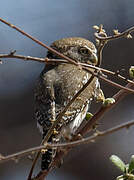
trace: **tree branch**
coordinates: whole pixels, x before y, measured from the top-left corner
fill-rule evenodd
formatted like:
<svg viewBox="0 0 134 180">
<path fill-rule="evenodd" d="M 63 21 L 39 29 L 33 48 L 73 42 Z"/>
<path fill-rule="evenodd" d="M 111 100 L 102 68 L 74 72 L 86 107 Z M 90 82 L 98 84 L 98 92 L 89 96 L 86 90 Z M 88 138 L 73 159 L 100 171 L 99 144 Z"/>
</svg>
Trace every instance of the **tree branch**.
<svg viewBox="0 0 134 180">
<path fill-rule="evenodd" d="M 95 76 L 99 78 L 112 85 L 122 89 L 120 92 L 115 95 L 115 98 L 117 98 L 116 103 L 123 97 L 129 93 L 134 93 L 134 90 L 129 88 L 134 84 L 130 82 L 130 84 L 126 87 L 121 86 L 121 85 L 114 82 L 106 78 L 101 74 L 95 71 L 89 69 L 89 67 L 84 67 L 79 63 L 76 62 L 68 57 L 67 57 L 53 49 L 54 48 L 49 47 L 40 41 L 30 35 L 19 28 L 10 23 L 7 22 L 1 18 L 0 17 L 0 21 L 7 25 L 16 30 L 25 36 L 29 38 L 40 45 L 46 48 L 50 51 L 62 58 L 75 65 L 79 66 L 88 72 L 92 75 L 90 79 L 86 85 L 81 89 L 80 90 L 72 99 L 65 108 L 59 115 L 57 119 L 54 123 L 50 129 L 50 130 L 42 143 L 43 145 L 45 142 L 45 149 L 47 145 L 48 147 L 47 141 L 51 135 L 53 130 L 56 125 L 60 120 L 70 105 L 72 104 L 76 97 L 78 97 L 81 92 L 89 85 Z M 96 34 L 95 32 L 95 38 L 99 40 L 98 57 L 99 57 L 98 66 L 101 64 L 102 55 L 102 51 L 107 41 L 116 39 L 122 37 L 131 37 L 130 32 L 134 31 L 134 27 L 131 28 L 127 30 L 122 33 L 120 33 L 117 31 L 115 32 L 114 30 L 114 35 L 108 37 L 105 32 L 102 26 L 100 26 L 100 28 Z M 111 106 L 107 108 L 102 107 L 93 117 L 90 122 L 89 121 L 88 127 L 84 128 L 79 132 L 84 135 L 86 133 L 92 128 L 93 124 L 103 116 L 106 111 L 112 108 L 112 106 Z M 50 170 L 56 165 L 57 161 L 66 154 L 68 153 L 71 148 L 69 147 L 66 152 L 60 152 L 53 162 L 51 168 L 50 166 Z M 40 179 L 41 180 L 42 174 L 44 178 L 48 172 L 44 172 L 39 175 L 38 176 L 38 180 Z M 32 60 L 30 56 L 27 56 L 29 57 L 23 60 Z M 73 140 L 77 139 L 78 137 L 79 136 L 74 136 Z M 13 57 L 14 53 L 10 53 L 10 57 Z M 43 63 L 46 59 L 41 58 L 41 63 L 43 60 Z M 125 80 L 127 80 L 122 76 L 118 76 L 121 78 Z M 29 178 L 27 179 L 31 180 L 31 175 L 29 173 Z M 36 58 L 34 59 L 37 61 L 40 59 Z M 39 151 L 36 157 L 40 154 L 40 151 Z M 15 57 L 18 58 L 22 59 L 22 57 Z M 32 168 L 33 168 L 35 164 L 33 164 Z M 36 161 L 33 162 L 36 163 Z M 31 170 L 30 173 L 32 172 Z"/>
<path fill-rule="evenodd" d="M 73 137 L 72 141 L 78 140 L 79 138 L 79 134 L 83 136 L 87 134 L 92 129 L 93 125 L 95 125 L 97 121 L 101 119 L 104 115 L 104 113 L 105 113 L 111 109 L 122 100 L 125 96 L 129 94 L 128 92 L 124 90 L 121 90 L 112 97 L 116 100 L 115 103 L 110 105 L 111 106 L 105 107 L 101 107 L 90 120 L 77 134 Z M 36 177 L 36 180 L 43 180 L 44 176 L 45 178 L 49 172 L 55 167 L 56 167 L 60 160 L 61 158 L 62 160 L 64 156 L 66 156 L 71 149 L 72 148 L 66 148 L 66 151 L 60 151 L 54 159 L 53 164 L 52 162 L 51 166 L 48 171 L 43 171 L 39 173 Z M 134 85 L 130 83 L 125 87 L 133 88 L 134 90 Z M 124 128 L 124 123 L 123 126 Z M 118 130 L 118 125 L 117 128 Z"/>
<path fill-rule="evenodd" d="M 113 133 L 124 128 L 127 128 L 133 125 L 134 125 L 134 120 L 130 121 L 125 123 L 123 123 L 112 128 L 110 128 L 106 130 L 99 132 L 101 131 L 99 131 L 95 133 L 91 136 L 89 136 L 89 137 L 74 141 L 65 143 L 54 144 L 48 143 L 44 144 L 44 145 L 31 148 L 30 148 L 26 150 L 22 151 L 6 156 L 0 156 L 0 163 L 2 163 L 6 162 L 10 160 L 15 160 L 22 157 L 34 152 L 35 152 L 39 150 L 51 148 L 61 148 L 59 147 L 64 148 L 77 146 L 79 145 L 89 143 L 101 136 L 105 136 L 109 134 Z"/>
<path fill-rule="evenodd" d="M 25 32 L 16 26 L 8 22 L 1 18 L 0 17 L 0 21 L 5 24 L 14 29 L 22 34 L 35 42 L 40 45 L 46 48 L 50 51 L 62 58 L 67 60 L 69 62 L 75 65 L 80 66 L 81 68 L 80 63 L 79 63 L 72 59 L 60 53 L 54 49 L 48 46 L 40 41 L 29 34 Z M 101 54 L 105 44 L 107 42 L 106 41 L 111 40 L 111 37 L 115 39 L 117 38 L 116 36 L 122 37 L 126 35 L 127 33 L 127 35 L 132 31 L 134 31 L 134 27 L 131 28 L 127 30 L 122 33 L 118 34 L 120 35 L 109 36 L 110 38 L 107 37 L 106 33 L 105 33 L 102 25 L 100 25 L 100 28 L 98 32 L 96 34 L 95 32 L 95 37 L 100 40 L 98 56 L 100 57 L 98 58 L 101 58 Z M 134 91 L 130 89 L 126 88 L 124 89 L 124 87 L 113 82 L 100 75 L 99 78 L 103 80 L 112 85 L 117 87 L 125 90 L 130 91 L 133 93 L 134 93 Z M 90 71 L 87 67 L 82 68 L 91 73 L 93 76 L 97 76 L 98 78 L 98 74 L 94 74 L 96 73 Z M 99 34 L 104 34 L 102 35 L 106 37 L 103 37 L 99 36 Z M 101 59 L 99 59 L 99 63 L 98 65 L 102 64 L 100 63 Z M 104 41 L 106 42 L 103 42 L 102 43 L 102 39 Z"/>
<path fill-rule="evenodd" d="M 3 58 L 13 58 L 20 59 L 26 61 L 30 60 L 39 62 L 44 63 L 52 63 L 50 64 L 55 63 L 71 63 L 66 60 L 62 59 L 56 59 L 40 58 L 31 56 L 27 56 L 16 54 L 15 54 L 11 52 L 12 53 L 6 54 L 0 54 L 0 59 Z M 127 78 L 123 76 L 118 73 L 102 68 L 95 66 L 84 63 L 79 63 L 79 66 L 80 64 L 83 68 L 85 67 L 97 70 L 104 73 L 110 74 L 121 79 L 121 80 L 125 80 L 123 81 L 134 84 L 134 82 L 132 80 L 128 79 L 125 79 Z M 1 59 L 0 62 L 2 63 Z"/>
<path fill-rule="evenodd" d="M 100 32 L 99 30 L 99 33 L 97 32 L 94 33 L 95 37 L 99 40 L 108 41 L 118 39 L 123 37 L 128 38 L 133 38 L 131 36 L 127 36 L 131 34 L 130 33 L 134 31 L 134 26 L 130 28 L 121 33 L 117 31 L 119 30 L 116 30 L 116 34 L 114 29 L 114 35 L 110 36 L 104 36 L 104 37 L 99 35 Z"/>
<path fill-rule="evenodd" d="M 35 38 L 29 34 L 25 32 L 16 26 L 8 22 L 1 18 L 0 17 L 0 21 L 5 24 L 19 32 L 33 41 L 45 48 L 57 55 L 62 58 L 65 59 L 70 62 L 76 65 L 78 65 L 78 63 L 77 63 L 73 60 L 70 58 L 66 56 L 65 56 L 54 49 L 48 46 L 42 42 Z"/>
<path fill-rule="evenodd" d="M 108 105 L 110 106 L 104 107 L 102 106 L 95 114 L 85 126 L 77 133 L 80 134 L 83 136 L 88 133 L 92 129 L 93 125 L 95 125 L 97 121 L 101 119 L 101 118 L 105 115 L 103 114 L 107 112 L 120 102 L 125 96 L 129 94 L 129 93 L 124 90 L 121 90 L 112 97 L 115 99 L 115 103 Z M 131 88 L 133 88 L 134 90 L 134 85 L 130 83 L 125 86 Z M 76 139 L 77 139 L 77 135 L 76 137 L 73 138 Z"/>
<path fill-rule="evenodd" d="M 134 82 L 128 79 L 127 79 L 119 74 L 116 73 L 105 69 L 83 63 L 77 63 L 76 62 L 77 66 L 81 66 L 81 68 L 82 68 L 94 76 L 99 78 L 106 82 L 107 83 L 117 88 L 122 89 L 123 89 L 129 92 L 134 93 L 134 90 L 125 87 L 106 78 L 104 75 L 99 74 L 92 71 L 90 70 L 93 69 L 98 70 L 100 72 L 105 72 L 105 73 L 114 75 L 127 82 L 134 84 Z M 32 60 L 40 62 L 49 63 L 71 63 L 66 60 L 58 59 L 59 60 L 54 59 L 42 58 L 40 58 L 29 56 L 18 55 L 11 52 L 12 53 L 6 54 L 0 54 L 0 58 L 14 58 L 21 59 L 26 61 L 28 60 Z"/>
</svg>

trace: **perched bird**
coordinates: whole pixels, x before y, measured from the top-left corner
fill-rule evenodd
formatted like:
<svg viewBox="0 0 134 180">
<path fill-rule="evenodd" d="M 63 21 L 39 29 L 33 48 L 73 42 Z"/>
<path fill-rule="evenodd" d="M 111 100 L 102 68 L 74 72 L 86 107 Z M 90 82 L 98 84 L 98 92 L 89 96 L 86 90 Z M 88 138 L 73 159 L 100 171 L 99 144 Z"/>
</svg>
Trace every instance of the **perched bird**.
<svg viewBox="0 0 134 180">
<path fill-rule="evenodd" d="M 35 115 L 37 122 L 39 128 L 42 134 L 43 138 L 44 138 L 53 123 L 58 115 L 72 98 L 83 86 L 90 78 L 92 75 L 79 67 L 75 65 L 67 63 L 57 63 L 55 64 L 47 64 L 44 69 L 41 73 L 35 90 Z M 103 99 L 104 98 L 102 90 L 100 89 L 100 85 L 98 80 L 95 76 L 92 82 L 88 86 L 72 104 L 62 118 L 60 122 L 55 128 L 54 132 L 50 138 L 49 137 L 49 142 L 56 143 L 60 142 L 64 142 L 71 139 L 72 135 L 74 135 L 76 131 L 80 126 L 90 108 L 90 104 L 93 99 Z M 93 43 L 83 38 L 75 37 L 70 38 L 66 38 L 58 40 L 52 43 L 51 47 L 61 53 L 77 62 L 81 62 L 86 63 L 93 65 L 97 65 L 98 60 L 97 57 L 97 51 Z M 47 170 L 51 164 L 52 161 L 56 154 L 57 150 L 55 149 L 49 149 L 42 154 L 42 162 L 41 166 L 42 170 Z M 50 59 L 62 59 L 51 52 L 48 51 L 47 57 Z M 94 71 L 93 69 L 90 70 Z"/>
</svg>

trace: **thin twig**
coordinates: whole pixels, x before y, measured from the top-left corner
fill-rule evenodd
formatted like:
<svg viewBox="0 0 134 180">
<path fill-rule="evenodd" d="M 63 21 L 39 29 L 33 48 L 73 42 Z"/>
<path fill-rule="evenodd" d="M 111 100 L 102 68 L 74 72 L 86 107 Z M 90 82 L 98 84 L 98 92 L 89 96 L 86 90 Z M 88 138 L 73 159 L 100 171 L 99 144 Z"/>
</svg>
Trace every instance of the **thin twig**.
<svg viewBox="0 0 134 180">
<path fill-rule="evenodd" d="M 76 140 L 80 137 L 78 135 L 84 136 L 86 134 L 92 129 L 93 125 L 95 125 L 97 121 L 101 119 L 104 115 L 104 113 L 105 113 L 111 109 L 122 100 L 125 96 L 129 94 L 128 92 L 124 90 L 121 90 L 112 97 L 117 100 L 114 102 L 116 103 L 109 105 L 111 106 L 105 107 L 101 107 L 100 110 L 95 113 L 95 114 L 85 126 L 73 137 L 72 141 Z M 47 175 L 57 164 L 60 160 L 61 158 L 62 160 L 64 156 L 68 154 L 68 153 L 71 149 L 72 148 L 68 148 L 68 149 L 65 150 L 67 151 L 60 151 L 55 158 L 48 171 L 40 172 L 37 176 L 37 180 L 38 180 L 39 177 L 43 177 L 42 179 L 47 176 Z M 129 83 L 129 84 L 126 85 L 126 87 L 133 88 L 134 90 L 134 85 Z"/>
<path fill-rule="evenodd" d="M 121 33 L 116 34 L 111 36 L 104 37 L 100 36 L 98 32 L 95 32 L 94 34 L 97 39 L 100 40 L 108 41 L 118 39 L 123 37 L 127 37 L 130 33 L 134 31 L 134 26 L 130 28 Z"/>
<path fill-rule="evenodd" d="M 25 61 L 31 60 L 34 61 L 32 60 L 39 62 L 47 62 L 47 59 L 43 58 L 34 57 L 30 56 L 26 56 L 15 54 L 0 54 L 0 58 L 12 58 L 21 59 Z"/>
<path fill-rule="evenodd" d="M 113 30 L 114 34 L 115 35 L 110 36 L 109 37 L 105 31 L 105 29 L 103 29 L 103 25 L 102 24 L 99 26 L 93 26 L 95 30 L 96 30 L 98 31 L 94 33 L 94 35 L 96 39 L 96 44 L 98 48 L 97 47 L 98 53 L 97 51 L 98 55 L 98 62 L 97 66 L 100 66 L 102 62 L 102 51 L 104 47 L 107 43 L 108 41 L 118 39 L 124 37 L 129 39 L 133 37 L 131 35 L 130 33 L 134 31 L 134 26 L 128 29 L 121 33 L 117 30 Z"/>
<path fill-rule="evenodd" d="M 68 109 L 70 106 L 75 100 L 83 91 L 92 81 L 94 77 L 92 75 L 91 77 L 85 85 L 76 93 L 66 106 L 63 110 L 58 116 L 56 120 L 52 125 L 49 130 L 41 144 L 42 145 L 48 141 L 53 132 L 53 130 L 60 121 L 65 113 Z M 28 179 L 29 180 L 31 179 L 33 171 L 34 168 L 37 160 L 40 154 L 40 151 L 38 152 L 37 153 L 34 160 L 29 174 Z"/>
<path fill-rule="evenodd" d="M 70 58 L 66 56 L 65 56 L 54 49 L 48 46 L 42 42 L 35 38 L 29 34 L 25 32 L 16 26 L 8 22 L 1 18 L 0 17 L 0 21 L 5 24 L 14 29 L 22 34 L 35 42 L 45 48 L 52 52 L 60 57 L 62 57 L 62 58 L 67 60 L 72 63 L 76 65 L 78 65 L 78 63 L 77 63 L 73 60 Z"/>
<path fill-rule="evenodd" d="M 78 146 L 79 145 L 92 142 L 93 139 L 94 141 L 97 137 L 101 136 L 105 136 L 109 134 L 113 133 L 124 128 L 127 128 L 133 125 L 134 125 L 134 120 L 130 121 L 127 121 L 129 122 L 123 123 L 121 124 L 106 130 L 100 132 L 100 131 L 97 132 L 93 134 L 93 135 L 86 138 L 85 138 L 71 142 L 55 144 L 47 143 L 41 146 L 39 146 L 27 149 L 27 150 L 22 151 L 6 156 L 4 156 L 0 157 L 0 163 L 2 163 L 6 162 L 10 160 L 14 160 L 23 157 L 21 156 L 25 156 L 29 154 L 45 148 L 57 148 L 55 147 L 59 148 L 62 147 L 62 148 Z"/>
<path fill-rule="evenodd" d="M 26 61 L 30 60 L 39 62 L 48 63 L 71 63 L 67 61 L 68 60 L 60 59 L 55 59 L 41 58 L 30 56 L 26 56 L 17 54 L 13 54 L 9 53 L 10 54 L 0 54 L 0 58 L 12 58 L 21 59 Z M 101 72 L 113 75 L 116 77 L 117 77 L 125 81 L 126 82 L 134 84 L 134 82 L 132 80 L 128 79 L 125 79 L 127 78 L 119 74 L 117 74 L 117 73 L 106 69 L 91 65 L 84 63 L 79 63 L 79 66 L 80 64 L 83 68 L 86 67 L 91 68 L 97 70 L 99 70 Z"/>
<path fill-rule="evenodd" d="M 58 52 L 50 47 L 46 46 L 45 44 L 38 40 L 34 38 L 30 35 L 26 33 L 17 27 L 11 24 L 0 18 L 0 21 L 11 27 L 15 29 L 19 32 L 31 39 L 37 43 L 51 51 L 57 55 L 67 60 L 71 63 L 79 66 L 80 64 L 69 58 Z M 128 95 L 128 92 L 132 91 L 130 92 L 132 92 L 134 91 L 128 88 L 122 88 L 122 86 L 118 84 L 113 82 L 111 83 L 111 81 L 100 75 L 97 74 L 99 73 L 95 74 L 94 72 L 90 72 L 90 70 L 89 69 L 85 67 L 84 69 L 90 73 L 91 73 L 93 79 L 95 75 L 96 76 L 100 78 L 113 85 L 123 89 L 124 89 L 126 93 L 126 90 Z M 133 28 L 129 29 L 129 32 L 126 31 L 123 35 L 123 33 L 121 33 L 117 35 L 112 36 L 111 35 L 112 39 L 109 37 L 101 37 L 103 39 L 100 39 L 99 38 L 99 36 L 96 35 L 96 32 L 95 34 L 96 38 L 98 38 L 99 40 L 105 40 L 103 41 L 116 39 L 120 37 L 124 37 L 128 35 L 129 35 L 130 32 L 133 31 L 134 28 L 132 29 Z M 103 47 L 103 45 L 101 50 L 102 52 Z"/>
<path fill-rule="evenodd" d="M 96 122 L 101 119 L 104 115 L 104 113 L 105 113 L 111 109 L 116 105 L 127 95 L 128 95 L 128 92 L 124 91 L 125 90 L 120 90 L 120 91 L 116 93 L 113 97 L 115 99 L 115 103 L 108 105 L 110 106 L 104 107 L 103 106 L 101 107 L 100 108 L 90 120 L 78 133 L 79 134 L 81 134 L 83 136 L 86 134 L 92 129 L 93 125 L 95 125 Z M 131 88 L 133 88 L 134 90 L 134 85 L 130 83 L 125 86 Z M 76 139 L 77 139 L 77 135 L 76 137 L 73 138 Z"/>
<path fill-rule="evenodd" d="M 130 89 L 131 88 L 126 88 L 123 86 L 110 80 L 106 78 L 100 74 L 101 75 L 97 75 L 99 74 L 92 71 L 91 72 L 91 68 L 90 70 L 89 67 L 100 71 L 108 73 L 114 75 L 116 75 L 116 73 L 111 71 L 105 70 L 105 69 L 90 65 L 83 63 L 77 63 L 77 65 L 79 65 L 88 72 L 94 76 L 95 76 L 101 79 L 107 83 L 108 83 L 113 86 L 120 89 L 123 89 L 129 92 L 134 93 L 134 90 Z M 24 60 L 28 61 L 26 60 L 32 60 L 40 62 L 53 63 L 51 62 L 58 63 L 71 63 L 65 60 L 59 59 L 60 60 L 53 59 L 43 58 L 39 58 L 30 56 L 16 55 L 9 53 L 11 54 L 0 54 L 0 58 L 15 58 Z M 121 79 L 134 84 L 134 82 L 128 79 L 126 80 L 126 78 L 118 74 L 117 76 Z"/>
<path fill-rule="evenodd" d="M 40 45 L 46 48 L 50 51 L 62 58 L 65 59 L 71 63 L 75 65 L 79 66 L 81 65 L 72 59 L 60 53 L 54 49 L 48 46 L 40 41 L 29 34 L 25 32 L 16 26 L 8 22 L 1 18 L 0 17 L 0 21 L 5 24 L 21 33 L 22 34 L 35 42 Z M 107 82 L 108 83 L 109 83 L 113 86 L 115 86 L 119 88 L 124 89 L 124 87 L 120 85 L 119 85 L 116 83 L 112 83 L 112 81 L 108 80 L 102 76 L 99 76 L 99 78 Z M 113 37 L 120 36 L 117 38 L 122 37 L 128 33 L 129 34 L 128 32 L 130 32 L 134 30 L 134 27 L 131 28 L 122 33 L 120 33 L 120 35 L 111 36 L 113 40 Z M 99 33 L 95 33 L 96 38 L 100 39 L 98 40 L 103 40 L 108 41 L 106 40 L 111 40 L 111 38 L 107 39 L 109 37 L 103 37 L 99 36 Z M 102 45 L 102 47 L 100 48 L 100 52 L 101 54 L 104 47 L 104 45 Z M 126 88 L 125 90 L 130 91 L 133 93 L 134 93 L 134 91 L 131 90 Z M 85 66 L 85 68 L 83 68 L 89 72 L 89 68 L 88 70 Z M 95 74 L 90 72 L 91 74 L 95 76 Z"/>
<path fill-rule="evenodd" d="M 98 61 L 97 66 L 100 67 L 102 63 L 102 53 L 103 49 L 105 46 L 107 42 L 108 41 L 99 40 L 99 44 L 97 50 Z"/>
<path fill-rule="evenodd" d="M 61 112 L 57 118 L 57 119 L 53 124 L 49 130 L 47 134 L 41 144 L 42 145 L 47 142 L 53 131 L 53 130 L 60 121 L 62 117 L 67 110 L 74 101 L 81 93 L 91 82 L 93 80 L 94 76 L 91 76 L 91 77 L 87 83 L 82 87 L 84 88 L 81 88 L 78 92 L 66 106 L 62 112 Z M 33 170 L 37 160 L 39 158 L 40 152 L 40 150 L 36 155 L 31 168 L 28 178 L 28 180 L 30 180 L 32 175 Z M 128 88 L 126 87 L 122 88 L 125 90 L 128 90 Z M 134 90 L 131 90 L 132 93 Z M 107 80 L 106 78 L 107 82 L 110 82 Z M 102 109 L 100 112 L 102 113 Z M 89 126 L 84 127 L 86 128 Z M 97 118 L 96 119 L 97 121 Z"/>
</svg>

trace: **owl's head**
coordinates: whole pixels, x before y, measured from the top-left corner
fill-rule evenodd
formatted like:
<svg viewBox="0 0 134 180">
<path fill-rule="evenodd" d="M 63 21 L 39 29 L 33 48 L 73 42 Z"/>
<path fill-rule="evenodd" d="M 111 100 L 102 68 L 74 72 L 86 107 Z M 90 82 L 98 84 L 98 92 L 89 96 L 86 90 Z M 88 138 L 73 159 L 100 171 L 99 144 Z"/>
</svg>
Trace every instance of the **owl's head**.
<svg viewBox="0 0 134 180">
<path fill-rule="evenodd" d="M 70 38 L 64 38 L 56 41 L 52 43 L 51 47 L 58 51 L 66 56 L 70 57 L 70 58 L 80 62 L 87 63 L 93 65 L 97 65 L 98 61 L 97 55 L 97 51 L 93 43 L 86 39 L 78 37 L 72 37 Z M 51 52 L 48 52 L 48 58 L 57 58 L 57 56 L 52 54 Z"/>
</svg>

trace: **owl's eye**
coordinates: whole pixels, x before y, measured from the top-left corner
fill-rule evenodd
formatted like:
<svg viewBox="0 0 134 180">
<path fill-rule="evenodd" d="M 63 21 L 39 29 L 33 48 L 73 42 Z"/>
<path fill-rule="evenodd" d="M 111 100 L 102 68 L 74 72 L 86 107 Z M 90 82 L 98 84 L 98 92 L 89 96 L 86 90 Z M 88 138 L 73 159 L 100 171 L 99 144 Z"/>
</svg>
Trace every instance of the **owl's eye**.
<svg viewBox="0 0 134 180">
<path fill-rule="evenodd" d="M 80 48 L 79 51 L 79 53 L 86 55 L 89 54 L 89 50 L 88 49 L 83 47 L 84 48 Z"/>
</svg>

